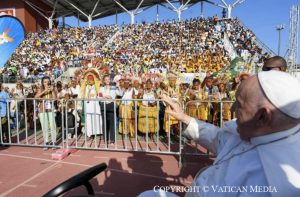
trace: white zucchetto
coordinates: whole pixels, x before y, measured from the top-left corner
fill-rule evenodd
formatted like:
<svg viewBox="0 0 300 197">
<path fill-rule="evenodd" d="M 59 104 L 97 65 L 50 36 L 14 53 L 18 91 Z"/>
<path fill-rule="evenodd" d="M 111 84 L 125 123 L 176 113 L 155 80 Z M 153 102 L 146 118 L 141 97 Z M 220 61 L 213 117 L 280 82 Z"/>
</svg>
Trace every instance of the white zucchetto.
<svg viewBox="0 0 300 197">
<path fill-rule="evenodd" d="M 258 73 L 258 79 L 261 86 L 266 96 L 273 105 L 282 112 L 291 117 L 296 119 L 300 118 L 300 82 L 294 77 L 287 73 L 279 71 L 265 71 Z"/>
</svg>

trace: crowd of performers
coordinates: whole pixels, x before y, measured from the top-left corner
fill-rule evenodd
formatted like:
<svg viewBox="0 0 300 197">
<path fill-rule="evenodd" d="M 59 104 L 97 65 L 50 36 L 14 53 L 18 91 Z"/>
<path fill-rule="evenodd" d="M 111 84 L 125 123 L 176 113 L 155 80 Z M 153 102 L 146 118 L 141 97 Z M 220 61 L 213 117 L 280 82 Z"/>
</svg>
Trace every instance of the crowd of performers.
<svg viewBox="0 0 300 197">
<path fill-rule="evenodd" d="M 58 132 L 62 130 L 62 128 L 77 127 L 78 134 L 83 133 L 89 138 L 93 138 L 98 135 L 103 136 L 105 130 L 108 143 L 115 143 L 116 132 L 129 137 L 134 137 L 138 134 L 147 134 L 151 139 L 157 132 L 161 135 L 179 136 L 179 122 L 165 112 L 169 108 L 163 102 L 159 101 L 160 95 L 165 94 L 185 109 L 187 114 L 198 119 L 216 124 L 220 127 L 221 122 L 232 119 L 233 115 L 230 111 L 231 101 L 234 97 L 235 91 L 242 80 L 246 79 L 249 75 L 245 73 L 241 74 L 234 78 L 230 79 L 224 75 L 220 77 L 214 77 L 208 73 L 202 81 L 196 76 L 190 84 L 180 80 L 177 73 L 170 72 L 163 78 L 153 78 L 145 76 L 133 77 L 129 75 L 112 74 L 106 74 L 96 69 L 90 68 L 77 73 L 74 78 L 68 83 L 64 83 L 59 81 L 54 84 L 51 83 L 50 77 L 44 77 L 39 84 L 35 84 L 29 87 L 25 87 L 19 82 L 14 90 L 9 91 L 2 86 L 1 92 L 7 94 L 9 110 L 12 124 L 8 125 L 14 128 L 22 124 L 16 124 L 16 118 L 19 122 L 27 116 L 28 124 L 30 128 L 34 128 L 33 120 L 36 113 L 40 124 L 45 144 L 54 143 L 57 141 Z M 3 140 L 8 142 L 8 135 L 5 128 L 3 130 Z M 36 98 L 36 101 L 30 100 L 25 101 L 26 109 L 26 115 L 24 109 L 24 100 L 21 99 L 26 98 Z M 70 138 L 75 135 L 74 130 L 71 134 L 66 131 L 65 136 Z M 66 124 L 66 118 L 61 116 L 68 116 L 70 115 L 75 118 L 67 118 L 70 122 Z M 49 134 L 50 132 L 51 140 L 49 140 Z M 221 106 L 219 101 L 223 101 Z M 19 102 L 13 99 L 19 99 Z M 32 106 L 36 103 L 36 107 Z"/>
</svg>

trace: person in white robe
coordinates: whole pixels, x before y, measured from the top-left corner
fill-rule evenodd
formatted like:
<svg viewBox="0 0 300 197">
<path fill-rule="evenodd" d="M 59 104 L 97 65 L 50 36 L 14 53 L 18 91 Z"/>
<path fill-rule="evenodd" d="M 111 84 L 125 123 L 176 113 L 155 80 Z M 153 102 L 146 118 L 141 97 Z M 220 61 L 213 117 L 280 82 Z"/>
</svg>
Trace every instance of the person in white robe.
<svg viewBox="0 0 300 197">
<path fill-rule="evenodd" d="M 233 106 L 232 111 L 236 113 L 237 119 L 229 122 L 225 122 L 222 128 L 195 119 L 183 113 L 183 111 L 167 97 L 163 95 L 163 99 L 172 109 L 168 113 L 188 125 L 184 133 L 187 137 L 194 140 L 207 148 L 217 156 L 213 164 L 204 170 L 203 169 L 195 176 L 192 186 L 191 192 L 187 192 L 185 196 L 228 196 L 232 197 L 239 196 L 250 196 L 293 197 L 300 196 L 300 99 L 300 84 L 297 79 L 286 73 L 278 71 L 268 71 L 257 74 L 244 81 L 240 86 L 236 95 L 236 101 Z M 146 191 L 139 195 L 140 197 L 151 196 L 175 196 L 175 194 L 162 191 L 155 188 L 151 191 Z"/>
<path fill-rule="evenodd" d="M 85 127 L 86 135 L 89 137 L 97 135 L 102 134 L 102 124 L 101 109 L 98 101 L 88 100 L 91 99 L 96 99 L 98 98 L 98 94 L 96 86 L 93 75 L 88 75 L 87 78 L 88 83 L 87 84 L 85 88 L 85 93 L 84 97 L 86 100 L 84 101 L 85 119 Z"/>
</svg>

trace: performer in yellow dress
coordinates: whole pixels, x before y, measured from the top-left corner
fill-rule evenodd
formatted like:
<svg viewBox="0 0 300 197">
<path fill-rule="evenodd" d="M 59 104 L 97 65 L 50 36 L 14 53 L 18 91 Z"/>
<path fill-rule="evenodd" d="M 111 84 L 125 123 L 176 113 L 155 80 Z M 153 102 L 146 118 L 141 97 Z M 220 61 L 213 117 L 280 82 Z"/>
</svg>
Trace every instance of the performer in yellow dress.
<svg viewBox="0 0 300 197">
<path fill-rule="evenodd" d="M 197 78 L 196 77 L 193 81 L 192 89 L 189 93 L 190 97 L 190 101 L 194 101 L 189 103 L 186 107 L 187 111 L 187 114 L 195 118 L 199 119 L 203 121 L 207 121 L 208 117 L 208 105 L 206 102 L 202 102 L 207 99 L 207 96 L 206 96 L 201 88 L 201 83 L 199 79 Z"/>
<path fill-rule="evenodd" d="M 122 99 L 119 110 L 119 133 L 124 134 L 129 134 L 130 137 L 134 137 L 135 135 L 135 114 L 133 110 L 134 102 L 132 101 L 134 94 L 133 89 L 130 84 L 130 79 L 128 78 L 127 77 L 124 81 L 124 91 L 121 99 Z"/>
<path fill-rule="evenodd" d="M 139 98 L 141 98 L 145 100 L 153 100 L 151 101 L 142 101 L 140 105 L 139 104 L 139 109 L 138 118 L 139 116 L 138 123 L 138 130 L 142 133 L 146 134 L 147 133 L 151 134 L 155 133 L 159 130 L 158 117 L 158 113 L 157 102 L 154 100 L 158 97 L 157 96 L 154 91 L 152 86 L 153 86 L 152 82 L 149 78 L 146 82 L 146 89 L 141 92 L 143 93 L 139 94 Z"/>
<path fill-rule="evenodd" d="M 217 103 L 215 103 L 214 107 L 213 124 L 217 125 L 218 126 L 222 126 L 220 125 L 221 113 L 220 114 L 221 110 L 222 110 L 222 116 L 223 120 L 221 121 L 227 120 L 225 121 L 231 120 L 230 103 L 224 102 L 223 102 L 222 109 L 221 108 L 221 104 L 218 102 L 226 101 L 230 100 L 229 99 L 229 93 L 226 88 L 227 84 L 227 81 L 219 81 L 218 84 L 218 92 L 215 92 L 213 96 L 213 100 L 216 101 L 217 101 Z"/>
<path fill-rule="evenodd" d="M 204 93 L 204 97 L 202 98 L 207 105 L 208 106 L 207 111 L 207 117 L 205 121 L 212 123 L 213 116 L 214 112 L 214 107 L 215 103 L 213 102 L 211 102 L 213 97 L 213 94 L 218 91 L 218 89 L 215 85 L 214 79 L 212 75 L 208 71 L 207 75 L 202 83 L 202 85 Z M 206 115 L 205 112 L 204 114 Z"/>
<path fill-rule="evenodd" d="M 164 93 L 171 98 L 172 98 L 173 101 L 178 103 L 179 101 L 179 95 L 180 97 L 179 88 L 177 84 L 176 85 L 177 79 L 177 75 L 173 73 L 169 73 L 168 76 L 169 84 L 167 88 L 167 91 L 165 92 Z M 178 132 L 179 125 L 177 124 L 179 123 L 178 120 L 171 116 L 167 113 L 165 111 L 164 117 L 164 129 L 166 133 L 169 133 L 172 128 L 176 134 L 177 131 Z M 166 111 L 169 110 L 170 106 L 167 106 L 165 110 Z"/>
</svg>

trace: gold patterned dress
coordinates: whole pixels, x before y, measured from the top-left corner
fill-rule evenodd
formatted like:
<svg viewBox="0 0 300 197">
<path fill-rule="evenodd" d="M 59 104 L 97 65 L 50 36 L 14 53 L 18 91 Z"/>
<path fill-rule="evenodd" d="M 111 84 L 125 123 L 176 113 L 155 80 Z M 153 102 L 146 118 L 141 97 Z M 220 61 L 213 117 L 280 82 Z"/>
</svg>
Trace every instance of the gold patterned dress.
<svg viewBox="0 0 300 197">
<path fill-rule="evenodd" d="M 222 111 L 222 120 L 223 122 L 231 120 L 231 103 L 229 102 L 225 102 L 230 100 L 227 93 L 217 93 L 218 97 L 217 101 L 223 102 L 222 105 L 222 110 L 220 103 L 216 103 L 215 108 L 213 119 L 213 123 L 216 125 L 222 126 L 218 124 L 220 123 L 219 121 L 221 118 L 221 109 Z"/>
<path fill-rule="evenodd" d="M 133 91 L 133 89 L 131 88 L 124 92 L 120 106 L 119 113 L 119 133 L 124 134 L 129 134 L 130 137 L 134 137 L 135 135 L 135 120 L 134 111 L 132 110 L 133 106 L 133 101 L 129 101 L 132 99 Z"/>
<path fill-rule="evenodd" d="M 159 121 L 158 117 L 159 113 L 158 114 L 159 108 L 157 108 L 157 102 L 155 101 L 150 102 L 152 101 L 146 102 L 148 101 L 142 101 L 140 105 L 139 104 L 138 121 L 138 128 L 141 133 L 156 133 L 159 129 Z M 156 100 L 155 95 L 153 91 L 147 92 L 145 91 L 143 95 L 143 99 L 146 100 Z"/>
<path fill-rule="evenodd" d="M 164 129 L 166 133 L 169 133 L 172 126 L 178 126 L 179 121 L 177 119 L 165 112 L 164 116 Z M 172 98 L 173 101 L 179 104 L 178 100 L 179 92 L 179 88 L 177 87 L 173 88 L 169 86 L 168 85 L 167 95 Z M 167 106 L 165 109 L 165 111 L 166 111 L 170 110 L 170 106 Z"/>
<path fill-rule="evenodd" d="M 206 98 L 205 94 L 204 94 L 200 91 L 196 90 L 198 91 L 194 91 L 195 99 L 195 100 L 190 101 L 186 107 L 187 111 L 185 112 L 190 116 L 196 118 L 203 121 L 207 121 L 208 119 L 208 105 L 206 101 L 205 103 Z"/>
</svg>

